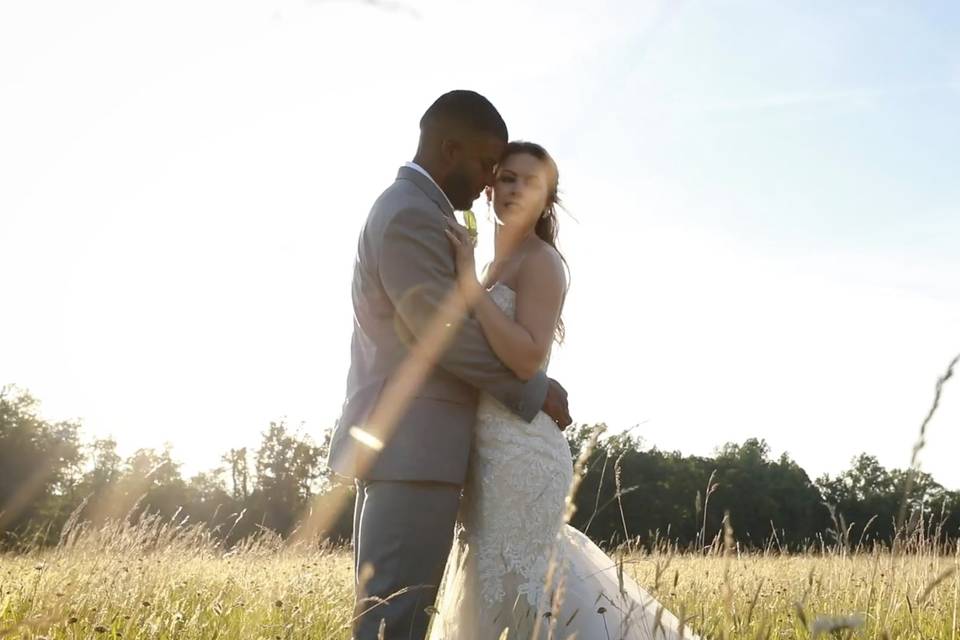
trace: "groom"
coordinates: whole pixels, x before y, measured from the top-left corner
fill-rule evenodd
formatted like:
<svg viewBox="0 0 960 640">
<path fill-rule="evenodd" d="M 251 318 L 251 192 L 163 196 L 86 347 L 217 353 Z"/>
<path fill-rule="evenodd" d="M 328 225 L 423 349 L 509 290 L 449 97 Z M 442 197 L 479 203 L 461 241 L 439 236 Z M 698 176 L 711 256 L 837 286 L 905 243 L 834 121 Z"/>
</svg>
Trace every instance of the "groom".
<svg viewBox="0 0 960 640">
<path fill-rule="evenodd" d="M 352 284 L 354 326 L 346 402 L 331 443 L 329 465 L 336 473 L 356 479 L 357 495 L 354 520 L 355 602 L 354 639 L 375 640 L 383 623 L 386 640 L 423 639 L 451 543 L 472 440 L 479 390 L 491 394 L 515 414 L 530 422 L 542 408 L 562 429 L 571 423 L 564 389 L 541 373 L 527 381 L 520 380 L 497 359 L 475 321 L 465 316 L 457 296 L 454 262 L 444 230 L 455 209 L 465 210 L 493 180 L 493 170 L 508 139 L 506 125 L 494 106 L 484 97 L 472 91 L 452 91 L 439 97 L 421 118 L 419 145 L 414 161 L 400 168 L 396 181 L 377 198 L 361 231 Z"/>
</svg>

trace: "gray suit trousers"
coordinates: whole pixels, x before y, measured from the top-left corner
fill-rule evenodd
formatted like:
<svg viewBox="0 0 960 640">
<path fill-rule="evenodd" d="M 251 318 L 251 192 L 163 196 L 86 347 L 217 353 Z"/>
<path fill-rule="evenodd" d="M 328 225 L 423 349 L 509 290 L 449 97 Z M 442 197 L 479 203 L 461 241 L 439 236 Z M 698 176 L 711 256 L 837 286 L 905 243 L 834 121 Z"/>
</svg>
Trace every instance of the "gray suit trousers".
<svg viewBox="0 0 960 640">
<path fill-rule="evenodd" d="M 381 620 L 385 620 L 385 640 L 422 640 L 425 636 L 430 618 L 426 608 L 434 604 L 448 554 L 451 548 L 461 489 L 458 485 L 438 482 L 382 481 L 358 481 L 354 525 L 354 548 L 356 600 L 353 636 L 355 640 L 377 640 Z M 378 604 L 376 599 L 386 599 L 386 603 Z"/>
</svg>

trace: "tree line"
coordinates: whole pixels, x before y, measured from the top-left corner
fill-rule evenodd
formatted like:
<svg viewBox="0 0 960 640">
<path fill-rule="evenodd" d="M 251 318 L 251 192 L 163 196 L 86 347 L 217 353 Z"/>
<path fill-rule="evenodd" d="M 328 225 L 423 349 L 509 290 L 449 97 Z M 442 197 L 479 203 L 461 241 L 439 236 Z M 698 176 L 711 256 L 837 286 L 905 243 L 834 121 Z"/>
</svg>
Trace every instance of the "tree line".
<svg viewBox="0 0 960 640">
<path fill-rule="evenodd" d="M 685 549 L 704 549 L 713 544 L 726 522 L 739 546 L 792 551 L 828 546 L 889 545 L 908 525 L 945 540 L 960 537 L 960 492 L 947 490 L 928 474 L 885 468 L 871 455 L 861 454 L 852 460 L 850 468 L 835 476 L 825 475 L 814 480 L 786 453 L 775 459 L 762 438 L 721 445 L 712 456 L 691 456 L 644 446 L 643 440 L 627 432 L 607 437 L 590 447 L 593 426 L 579 425 L 566 430 L 575 460 L 584 451 L 585 474 L 575 497 L 576 511 L 572 524 L 602 543 L 613 545 L 628 541 L 638 545 L 672 544 Z M 226 546 L 265 530 L 287 538 L 312 521 L 314 534 L 332 541 L 349 540 L 352 520 L 353 487 L 338 480 L 325 464 L 332 428 L 324 431 L 317 440 L 281 421 L 268 424 L 257 447 L 225 449 L 217 467 L 185 479 L 170 449 L 143 448 L 122 459 L 112 438 L 81 442 L 81 424 L 72 421 L 50 422 L 40 417 L 38 400 L 25 391 L 9 385 L 0 390 L 0 548 L 13 549 L 55 544 L 70 516 L 96 526 L 111 519 L 134 519 L 149 512 L 182 523 L 204 523 Z"/>
</svg>

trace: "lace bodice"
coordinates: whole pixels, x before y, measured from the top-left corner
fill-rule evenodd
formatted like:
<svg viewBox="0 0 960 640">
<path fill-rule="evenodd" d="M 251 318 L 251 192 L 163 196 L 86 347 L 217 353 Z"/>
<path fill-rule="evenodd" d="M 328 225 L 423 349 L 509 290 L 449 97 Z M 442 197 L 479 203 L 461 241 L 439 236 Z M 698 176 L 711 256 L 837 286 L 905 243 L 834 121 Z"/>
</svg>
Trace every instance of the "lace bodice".
<svg viewBox="0 0 960 640">
<path fill-rule="evenodd" d="M 498 306 L 508 315 L 513 318 L 516 312 L 516 294 L 514 290 L 505 284 L 498 282 L 493 285 L 489 290 L 490 296 Z"/>
<path fill-rule="evenodd" d="M 491 606 L 501 602 L 507 592 L 508 583 L 514 581 L 519 592 L 526 596 L 531 608 L 543 610 L 543 584 L 556 535 L 562 524 L 562 510 L 572 476 L 572 464 L 569 446 L 563 434 L 546 414 L 541 412 L 529 423 L 514 415 L 492 396 L 484 393 L 480 398 L 476 431 L 464 501 L 463 522 L 465 539 L 475 545 L 482 593 L 485 600 Z M 515 292 L 504 284 L 498 284 L 489 292 L 495 303 L 511 317 L 515 315 Z"/>
</svg>

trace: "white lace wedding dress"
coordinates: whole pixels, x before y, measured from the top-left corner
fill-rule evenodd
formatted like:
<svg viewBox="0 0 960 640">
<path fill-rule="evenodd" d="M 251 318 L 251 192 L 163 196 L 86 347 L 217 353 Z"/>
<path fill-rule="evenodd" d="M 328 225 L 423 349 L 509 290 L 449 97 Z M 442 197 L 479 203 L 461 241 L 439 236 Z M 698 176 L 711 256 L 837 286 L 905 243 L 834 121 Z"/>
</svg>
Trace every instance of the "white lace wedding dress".
<svg viewBox="0 0 960 640">
<path fill-rule="evenodd" d="M 429 636 L 431 640 L 569 639 L 586 640 L 625 640 L 698 638 L 618 567 L 616 562 L 579 531 L 563 523 L 566 498 L 574 472 L 567 439 L 547 415 L 540 412 L 531 424 L 519 419 L 489 395 L 481 394 L 473 450 L 462 502 L 457 534 L 445 571 Z M 507 286 L 498 283 L 490 292 L 495 303 L 512 317 L 515 312 L 515 293 Z"/>
</svg>

